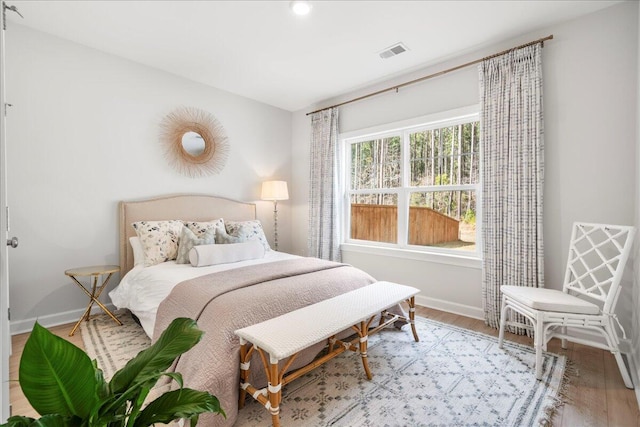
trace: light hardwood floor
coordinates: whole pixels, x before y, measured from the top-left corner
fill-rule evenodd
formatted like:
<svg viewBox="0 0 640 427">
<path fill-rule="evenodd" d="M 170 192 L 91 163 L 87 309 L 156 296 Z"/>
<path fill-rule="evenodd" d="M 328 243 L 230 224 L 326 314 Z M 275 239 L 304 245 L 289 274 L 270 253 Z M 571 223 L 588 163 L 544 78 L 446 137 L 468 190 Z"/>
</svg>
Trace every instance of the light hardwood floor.
<svg viewBox="0 0 640 427">
<path fill-rule="evenodd" d="M 566 395 L 567 402 L 554 414 L 552 425 L 560 427 L 595 426 L 601 427 L 612 426 L 640 426 L 640 412 L 634 391 L 625 387 L 613 356 L 608 352 L 577 344 L 570 343 L 566 350 L 561 349 L 559 340 L 554 340 L 549 343 L 549 351 L 566 355 L 573 364 L 575 374 L 571 377 Z M 497 331 L 484 325 L 482 321 L 458 315 L 422 307 L 417 307 L 417 315 L 497 337 Z M 17 382 L 11 382 L 10 389 L 13 414 L 37 416 L 23 395 Z M 19 359 L 28 334 L 13 336 L 13 352 L 10 363 L 10 378 L 15 380 L 18 376 Z M 51 331 L 83 348 L 83 344 L 79 330 L 73 338 L 67 335 L 73 325 L 69 324 L 52 328 Z M 532 346 L 531 338 L 507 334 L 506 339 Z"/>
</svg>

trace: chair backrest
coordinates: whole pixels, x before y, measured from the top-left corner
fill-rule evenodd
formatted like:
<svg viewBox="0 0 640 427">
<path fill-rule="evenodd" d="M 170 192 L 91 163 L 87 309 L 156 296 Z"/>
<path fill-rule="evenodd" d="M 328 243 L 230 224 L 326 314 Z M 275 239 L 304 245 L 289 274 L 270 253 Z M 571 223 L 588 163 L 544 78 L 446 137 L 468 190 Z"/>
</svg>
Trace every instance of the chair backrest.
<svg viewBox="0 0 640 427">
<path fill-rule="evenodd" d="M 625 265 L 630 254 L 635 234 L 635 227 L 628 226 L 582 223 L 574 223 L 572 233 L 563 291 L 588 297 L 603 303 L 602 308 L 603 313 L 610 313 L 614 310 L 620 291 L 620 284 Z"/>
</svg>

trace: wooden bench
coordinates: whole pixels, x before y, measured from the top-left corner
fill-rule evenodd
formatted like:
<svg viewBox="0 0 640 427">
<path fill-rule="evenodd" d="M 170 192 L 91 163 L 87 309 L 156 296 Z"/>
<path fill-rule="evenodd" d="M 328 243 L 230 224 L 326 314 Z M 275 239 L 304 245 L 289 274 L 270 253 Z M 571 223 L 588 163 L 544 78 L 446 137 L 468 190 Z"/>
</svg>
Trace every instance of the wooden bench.
<svg viewBox="0 0 640 427">
<path fill-rule="evenodd" d="M 368 379 L 372 378 L 367 359 L 367 342 L 368 336 L 399 320 L 410 322 L 415 342 L 419 341 L 415 326 L 415 303 L 414 296 L 420 291 L 415 288 L 394 283 L 381 281 L 285 314 L 275 318 L 234 331 L 240 338 L 240 382 L 239 408 L 243 408 L 247 392 L 270 411 L 274 427 L 280 426 L 279 413 L 282 387 L 347 350 L 359 352 Z M 308 365 L 285 375 L 288 369 L 301 351 L 323 340 L 328 340 L 328 353 Z M 268 387 L 258 390 L 248 382 L 251 356 L 255 350 L 260 354 L 268 378 Z M 409 305 L 409 318 L 389 313 L 387 309 L 403 301 L 407 301 Z M 350 342 L 344 342 L 335 338 L 337 334 L 349 328 L 353 329 L 358 336 Z M 377 314 L 381 314 L 380 323 L 374 328 L 370 329 L 372 321 Z M 282 368 L 279 367 L 279 361 L 287 359 Z"/>
</svg>

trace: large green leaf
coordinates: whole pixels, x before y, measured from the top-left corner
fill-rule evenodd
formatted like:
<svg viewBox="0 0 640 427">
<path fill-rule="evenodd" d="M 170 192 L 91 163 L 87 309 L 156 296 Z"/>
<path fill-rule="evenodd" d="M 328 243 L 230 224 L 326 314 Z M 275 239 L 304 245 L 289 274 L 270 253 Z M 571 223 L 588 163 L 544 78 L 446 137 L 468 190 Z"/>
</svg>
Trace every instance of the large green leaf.
<svg viewBox="0 0 640 427">
<path fill-rule="evenodd" d="M 0 425 L 0 427 L 27 427 L 31 425 L 31 423 L 35 421 L 35 419 L 29 417 L 21 416 L 13 416 L 9 418 L 8 418 L 6 423 Z"/>
<path fill-rule="evenodd" d="M 167 376 L 173 378 L 182 388 L 182 376 L 178 373 L 167 373 L 157 372 L 152 375 L 138 378 L 137 382 L 132 385 L 121 393 L 115 394 L 111 394 L 106 398 L 100 401 L 91 417 L 91 422 L 98 422 L 98 424 L 115 419 L 113 414 L 137 414 L 141 408 L 142 404 L 149 392 L 151 388 L 158 380 L 161 376 Z"/>
<path fill-rule="evenodd" d="M 50 332 L 36 322 L 30 336 L 25 345 L 21 359 L 19 371 L 19 379 L 22 390 L 34 409 L 41 415 L 58 414 L 64 417 L 70 417 L 74 415 L 81 418 L 86 418 L 97 401 L 97 383 L 95 369 L 89 357 L 80 349 L 74 345 Z"/>
<path fill-rule="evenodd" d="M 135 420 L 134 427 L 145 427 L 157 423 L 168 423 L 179 418 L 184 418 L 188 419 L 205 412 L 209 412 L 218 413 L 226 416 L 224 412 L 220 407 L 218 399 L 214 396 L 206 392 L 198 391 L 187 388 L 183 388 L 165 393 L 152 402 L 140 413 L 139 417 Z"/>
<path fill-rule="evenodd" d="M 97 387 L 97 394 L 99 399 L 107 397 L 110 393 L 110 391 L 107 382 L 105 381 L 103 372 L 97 364 L 97 360 L 92 360 L 92 365 L 94 368 L 95 375 Z"/>
<path fill-rule="evenodd" d="M 195 321 L 187 318 L 178 318 L 173 320 L 169 326 L 155 343 L 147 349 L 142 351 L 133 359 L 128 362 L 122 369 L 115 373 L 110 382 L 111 391 L 116 394 L 122 393 L 134 384 L 139 383 L 141 379 L 168 369 L 176 358 L 193 347 L 200 339 L 203 332 L 198 329 Z"/>
<path fill-rule="evenodd" d="M 1 425 L 0 427 L 77 427 L 81 425 L 81 420 L 76 417 L 66 417 L 57 414 L 53 415 L 46 415 L 37 420 L 29 417 L 19 416 L 14 416 L 9 418 L 6 423 Z"/>
<path fill-rule="evenodd" d="M 79 427 L 81 424 L 80 419 L 76 418 L 66 418 L 56 414 L 54 415 L 46 415 L 35 421 L 29 427 Z"/>
</svg>

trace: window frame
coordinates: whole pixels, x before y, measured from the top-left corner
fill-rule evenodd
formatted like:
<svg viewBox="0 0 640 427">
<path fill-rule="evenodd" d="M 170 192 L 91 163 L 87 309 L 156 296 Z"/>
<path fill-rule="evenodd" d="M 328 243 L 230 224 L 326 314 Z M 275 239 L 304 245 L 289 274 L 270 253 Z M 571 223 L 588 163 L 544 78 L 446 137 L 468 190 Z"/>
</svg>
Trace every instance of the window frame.
<svg viewBox="0 0 640 427">
<path fill-rule="evenodd" d="M 424 186 L 410 186 L 410 159 L 408 153 L 411 134 L 475 121 L 479 121 L 480 109 L 478 104 L 369 128 L 339 134 L 339 144 L 341 151 L 341 160 L 344 164 L 341 184 L 342 216 L 342 248 L 348 251 L 377 254 L 382 254 L 399 257 L 424 259 L 480 268 L 481 250 L 482 245 L 480 227 L 476 226 L 476 242 L 474 251 L 408 244 L 410 197 L 411 193 L 474 190 L 476 197 L 476 224 L 481 224 L 482 215 L 481 202 L 481 186 L 483 175 L 481 168 L 479 172 L 479 181 L 475 184 Z M 400 186 L 391 188 L 351 190 L 351 144 L 395 136 L 401 137 L 401 169 Z M 355 239 L 351 239 L 351 194 L 397 194 L 397 243 L 381 242 Z M 483 144 L 480 142 L 479 155 L 482 156 Z M 437 259 L 443 256 L 447 259 Z"/>
</svg>

